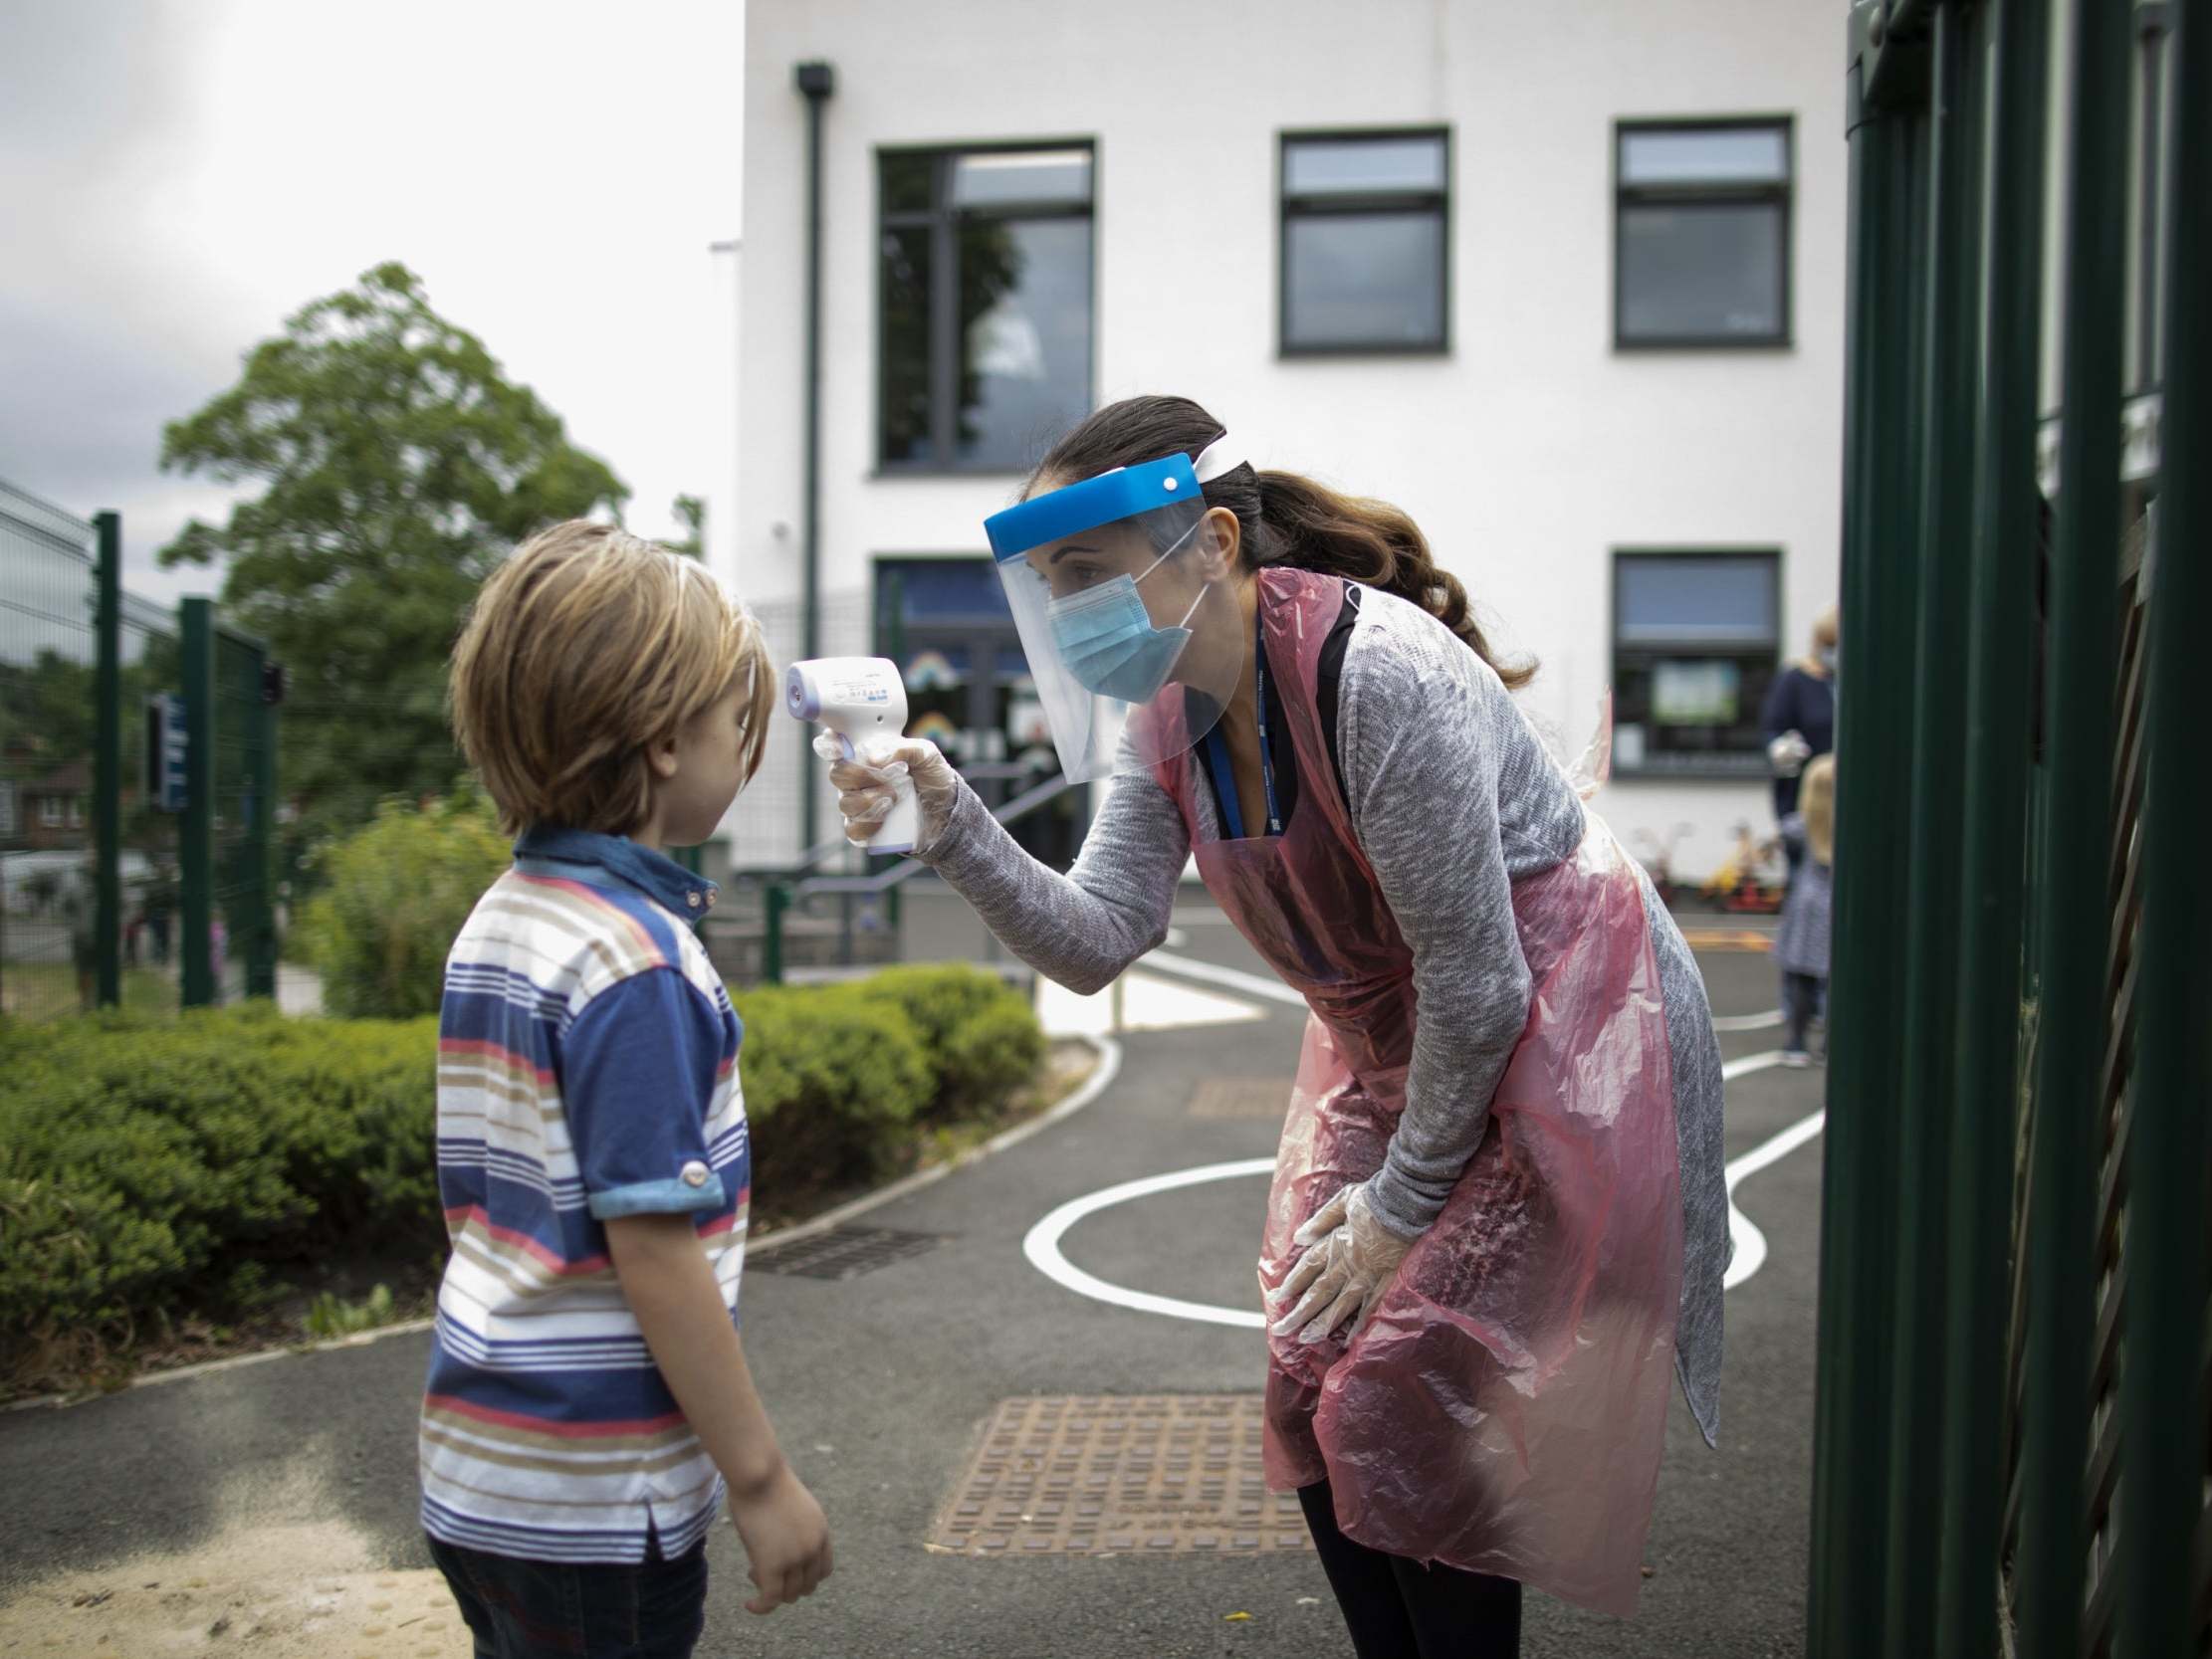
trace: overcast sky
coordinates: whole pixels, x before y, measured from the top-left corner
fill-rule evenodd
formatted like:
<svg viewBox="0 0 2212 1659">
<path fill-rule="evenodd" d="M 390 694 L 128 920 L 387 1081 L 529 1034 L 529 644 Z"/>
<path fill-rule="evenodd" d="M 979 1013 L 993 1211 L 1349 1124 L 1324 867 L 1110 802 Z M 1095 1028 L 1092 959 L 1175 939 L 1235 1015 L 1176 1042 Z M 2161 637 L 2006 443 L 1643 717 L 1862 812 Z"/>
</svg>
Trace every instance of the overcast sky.
<svg viewBox="0 0 2212 1659">
<path fill-rule="evenodd" d="M 740 227 L 743 5 L 629 0 L 0 0 L 0 477 L 83 516 L 110 507 L 124 515 L 127 585 L 154 598 L 215 589 L 218 578 L 191 568 L 159 572 L 153 556 L 191 514 L 220 518 L 221 492 L 157 470 L 161 428 L 234 381 L 242 353 L 308 301 L 345 287 L 372 264 L 398 259 L 423 278 L 433 307 L 483 339 L 511 377 L 531 385 L 631 488 L 630 526 L 653 535 L 672 532 L 671 498 L 723 489 L 734 416 L 733 261 L 707 248 Z"/>
</svg>

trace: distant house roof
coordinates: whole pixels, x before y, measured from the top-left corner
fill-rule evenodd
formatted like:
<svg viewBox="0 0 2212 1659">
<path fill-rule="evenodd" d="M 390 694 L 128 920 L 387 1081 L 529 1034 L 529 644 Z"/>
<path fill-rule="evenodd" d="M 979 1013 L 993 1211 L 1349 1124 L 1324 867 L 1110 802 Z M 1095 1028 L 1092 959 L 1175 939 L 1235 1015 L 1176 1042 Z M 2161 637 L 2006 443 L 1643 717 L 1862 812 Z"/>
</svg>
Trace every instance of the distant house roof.
<svg viewBox="0 0 2212 1659">
<path fill-rule="evenodd" d="M 20 786 L 22 793 L 28 796 L 47 795 L 70 795 L 90 792 L 93 786 L 93 765 L 89 759 L 79 758 L 65 763 L 40 778 L 24 781 Z"/>
</svg>

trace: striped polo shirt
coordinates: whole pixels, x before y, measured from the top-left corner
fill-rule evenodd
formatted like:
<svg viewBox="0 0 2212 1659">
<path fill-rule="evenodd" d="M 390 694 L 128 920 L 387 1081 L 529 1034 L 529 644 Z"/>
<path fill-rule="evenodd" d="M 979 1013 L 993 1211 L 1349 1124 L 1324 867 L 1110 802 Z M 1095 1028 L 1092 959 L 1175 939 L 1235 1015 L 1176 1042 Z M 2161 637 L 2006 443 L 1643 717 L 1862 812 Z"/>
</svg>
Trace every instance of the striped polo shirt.
<svg viewBox="0 0 2212 1659">
<path fill-rule="evenodd" d="M 420 1427 L 423 1526 L 450 1545 L 532 1559 L 636 1563 L 653 1536 L 670 1558 L 703 1538 L 723 1499 L 722 1481 L 657 1369 L 611 1266 L 604 1222 L 647 1212 L 690 1216 L 735 1321 L 752 1167 L 737 1060 L 742 1031 L 726 991 L 689 926 L 713 903 L 714 888 L 662 855 L 623 838 L 537 828 L 517 842 L 516 863 L 481 898 L 448 956 L 441 1013 L 437 1122 L 438 1184 L 452 1251 L 441 1285 Z"/>
</svg>

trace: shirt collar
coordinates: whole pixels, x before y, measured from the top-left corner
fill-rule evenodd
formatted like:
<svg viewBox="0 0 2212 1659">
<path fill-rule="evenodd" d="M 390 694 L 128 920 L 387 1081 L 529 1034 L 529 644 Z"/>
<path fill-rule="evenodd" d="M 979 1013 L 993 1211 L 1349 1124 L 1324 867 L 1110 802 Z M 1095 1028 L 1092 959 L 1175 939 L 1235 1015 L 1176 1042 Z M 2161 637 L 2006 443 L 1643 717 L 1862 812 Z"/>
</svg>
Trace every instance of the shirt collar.
<svg viewBox="0 0 2212 1659">
<path fill-rule="evenodd" d="M 718 887 L 659 852 L 627 838 L 565 827 L 540 825 L 525 830 L 513 848 L 518 860 L 546 860 L 598 867 L 678 915 L 696 920 L 715 905 Z"/>
</svg>

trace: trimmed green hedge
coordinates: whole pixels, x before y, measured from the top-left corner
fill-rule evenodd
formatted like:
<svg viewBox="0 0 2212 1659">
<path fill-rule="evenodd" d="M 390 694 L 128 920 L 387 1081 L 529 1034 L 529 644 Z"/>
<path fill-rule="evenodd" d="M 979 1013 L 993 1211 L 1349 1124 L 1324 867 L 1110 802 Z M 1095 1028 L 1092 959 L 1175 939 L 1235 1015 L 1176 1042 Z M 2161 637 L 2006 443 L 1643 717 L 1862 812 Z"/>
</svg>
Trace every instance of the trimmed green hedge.
<svg viewBox="0 0 2212 1659">
<path fill-rule="evenodd" d="M 433 1166 L 436 1021 L 288 1020 L 259 1004 L 162 1020 L 113 1015 L 35 1026 L 0 1026 L 0 1373 L 19 1375 L 54 1344 L 122 1338 L 148 1318 L 225 1307 L 277 1265 L 444 1247 Z M 1027 1004 L 995 976 L 956 967 L 904 969 L 844 987 L 752 989 L 736 999 L 748 1030 L 740 1069 L 752 1128 L 756 1190 L 787 1197 L 880 1176 L 912 1148 L 917 1129 L 995 1115 L 1036 1070 L 1044 1042 Z"/>
</svg>

